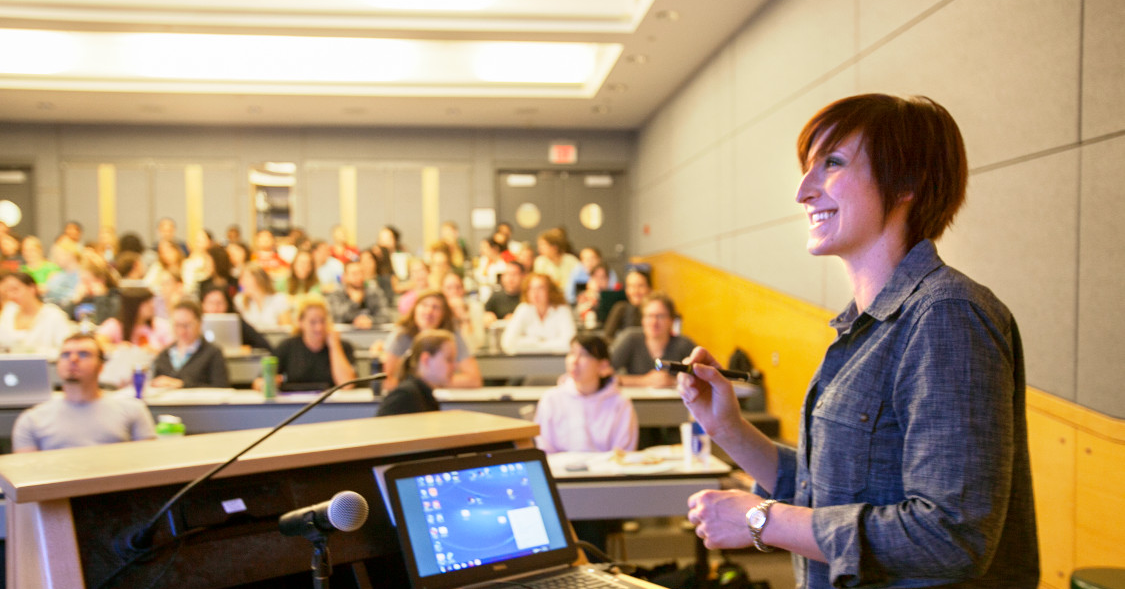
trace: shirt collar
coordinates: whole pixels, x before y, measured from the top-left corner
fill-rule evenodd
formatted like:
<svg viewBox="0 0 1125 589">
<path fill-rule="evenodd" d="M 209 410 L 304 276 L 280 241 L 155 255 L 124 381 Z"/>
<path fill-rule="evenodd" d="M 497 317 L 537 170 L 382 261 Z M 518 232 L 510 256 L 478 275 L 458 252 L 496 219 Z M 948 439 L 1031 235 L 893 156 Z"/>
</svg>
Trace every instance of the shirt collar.
<svg viewBox="0 0 1125 589">
<path fill-rule="evenodd" d="M 926 238 L 914 246 L 896 268 L 891 278 L 876 297 L 865 313 L 877 321 L 884 321 L 897 312 L 926 276 L 945 265 L 938 255 L 934 243 Z M 838 329 L 851 324 L 859 316 L 854 299 L 852 299 L 845 311 L 832 320 L 831 325 Z"/>
</svg>

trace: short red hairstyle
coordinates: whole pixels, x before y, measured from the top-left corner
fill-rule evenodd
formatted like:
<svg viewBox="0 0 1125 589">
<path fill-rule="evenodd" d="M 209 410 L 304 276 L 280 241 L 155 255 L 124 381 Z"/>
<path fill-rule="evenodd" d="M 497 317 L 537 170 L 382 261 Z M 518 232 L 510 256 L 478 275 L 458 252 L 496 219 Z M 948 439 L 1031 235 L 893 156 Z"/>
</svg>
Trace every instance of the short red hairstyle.
<svg viewBox="0 0 1125 589">
<path fill-rule="evenodd" d="M 823 108 L 806 123 L 798 138 L 797 149 L 802 172 L 806 172 L 814 159 L 827 153 L 857 132 L 871 164 L 872 176 L 880 191 L 885 216 L 906 195 L 912 195 L 907 218 L 907 245 L 911 247 L 924 239 L 938 239 L 950 224 L 964 201 L 968 175 L 967 160 L 963 140 L 957 124 L 946 109 L 931 99 L 923 96 L 899 97 L 882 94 L 864 94 L 841 99 Z"/>
</svg>

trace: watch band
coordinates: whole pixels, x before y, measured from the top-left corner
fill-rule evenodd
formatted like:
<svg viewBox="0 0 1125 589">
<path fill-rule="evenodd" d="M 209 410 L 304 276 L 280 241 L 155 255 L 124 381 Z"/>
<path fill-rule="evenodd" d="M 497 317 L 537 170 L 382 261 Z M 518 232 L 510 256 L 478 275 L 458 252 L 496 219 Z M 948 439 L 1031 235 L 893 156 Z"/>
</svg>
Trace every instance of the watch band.
<svg viewBox="0 0 1125 589">
<path fill-rule="evenodd" d="M 750 530 L 754 546 L 761 552 L 773 552 L 774 548 L 763 543 L 761 538 L 761 534 L 768 521 L 769 512 L 772 505 L 778 501 L 770 499 L 764 501 L 750 511 L 758 511 L 762 512 L 763 522 L 760 527 L 748 526 Z"/>
</svg>

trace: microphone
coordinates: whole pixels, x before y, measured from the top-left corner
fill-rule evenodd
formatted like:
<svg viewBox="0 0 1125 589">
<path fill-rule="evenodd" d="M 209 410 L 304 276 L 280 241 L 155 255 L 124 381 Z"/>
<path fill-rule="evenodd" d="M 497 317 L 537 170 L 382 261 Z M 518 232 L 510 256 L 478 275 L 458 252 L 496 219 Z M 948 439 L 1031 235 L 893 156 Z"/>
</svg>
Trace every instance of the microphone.
<svg viewBox="0 0 1125 589">
<path fill-rule="evenodd" d="M 255 447 L 292 422 L 323 402 L 334 393 L 345 386 L 370 382 L 385 379 L 387 375 L 381 372 L 376 374 L 350 380 L 325 390 L 313 400 L 281 422 L 276 426 L 223 463 L 218 465 L 186 485 L 162 506 L 158 512 L 142 526 L 131 528 L 115 539 L 113 546 L 115 551 L 126 563 L 123 568 L 134 562 L 138 556 L 152 548 L 157 524 L 182 497 L 194 488 L 210 479 Z M 123 572 L 119 570 L 114 577 Z"/>
<path fill-rule="evenodd" d="M 348 490 L 338 492 L 329 500 L 310 506 L 291 511 L 279 517 L 279 529 L 282 534 L 288 536 L 302 536 L 312 540 L 337 530 L 348 532 L 357 530 L 366 522 L 369 511 L 368 503 L 363 496 L 353 491 Z"/>
<path fill-rule="evenodd" d="M 685 364 L 680 362 L 668 361 L 660 359 L 656 359 L 654 363 L 656 371 L 666 371 L 672 374 L 676 374 L 685 372 L 694 375 L 692 364 Z M 742 371 L 724 369 L 718 368 L 717 371 L 726 378 L 733 380 L 738 380 L 748 382 L 753 382 L 754 376 L 750 373 Z"/>
</svg>

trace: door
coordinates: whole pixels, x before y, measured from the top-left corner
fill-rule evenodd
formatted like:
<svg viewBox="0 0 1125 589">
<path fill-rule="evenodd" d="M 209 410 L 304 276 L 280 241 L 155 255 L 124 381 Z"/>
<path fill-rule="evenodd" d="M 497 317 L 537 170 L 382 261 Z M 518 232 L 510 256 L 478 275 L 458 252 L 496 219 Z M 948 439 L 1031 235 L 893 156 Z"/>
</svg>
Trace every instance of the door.
<svg viewBox="0 0 1125 589">
<path fill-rule="evenodd" d="M 523 170 L 500 170 L 497 177 L 498 211 L 497 221 L 507 221 L 513 225 L 513 241 L 528 241 L 535 247 L 537 236 L 545 230 L 560 226 L 565 228 L 575 254 L 583 247 L 594 246 L 600 250 L 606 262 L 622 280 L 627 259 L 625 249 L 626 221 L 624 217 L 624 197 L 623 174 L 619 172 L 591 172 L 548 170 L 529 171 Z"/>
</svg>

